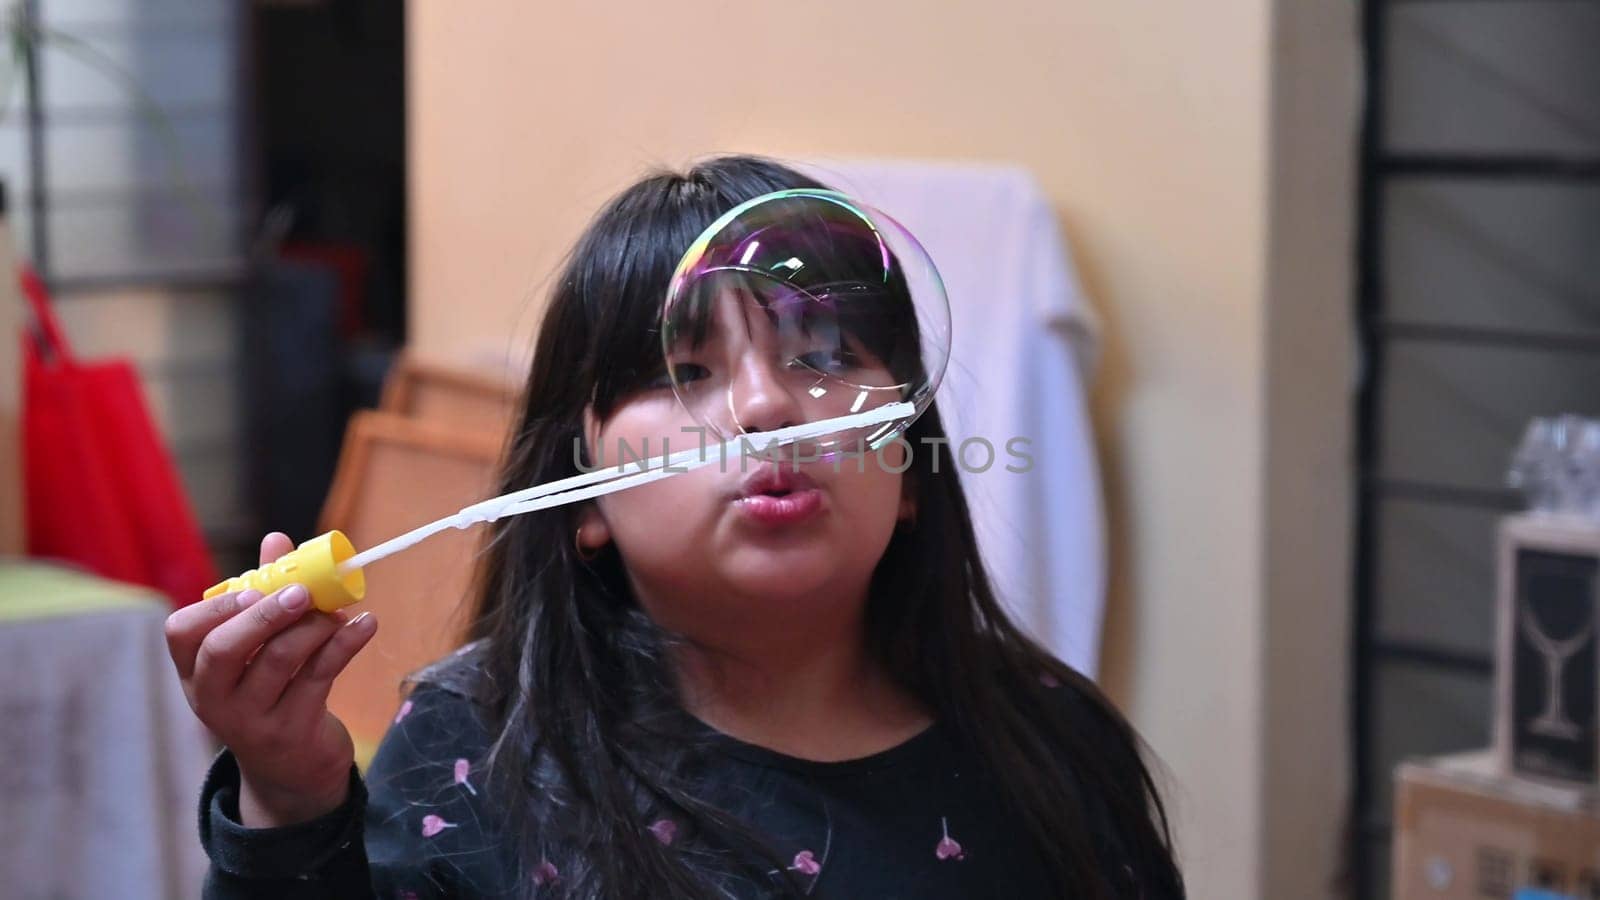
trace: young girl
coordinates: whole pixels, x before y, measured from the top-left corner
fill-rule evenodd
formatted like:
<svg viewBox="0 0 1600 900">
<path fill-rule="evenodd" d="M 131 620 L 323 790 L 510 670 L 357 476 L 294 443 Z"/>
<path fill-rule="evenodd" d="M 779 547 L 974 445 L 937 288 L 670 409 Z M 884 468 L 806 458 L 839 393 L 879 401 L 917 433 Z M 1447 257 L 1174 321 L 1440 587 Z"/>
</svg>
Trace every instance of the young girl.
<svg viewBox="0 0 1600 900">
<path fill-rule="evenodd" d="M 199 824 L 212 863 L 205 896 L 295 898 L 559 897 L 568 898 L 1182 898 L 1163 808 L 1132 729 L 1091 683 L 1027 639 L 997 604 L 981 562 L 953 459 L 934 406 L 905 435 L 916 452 L 885 465 L 711 466 L 579 505 L 495 522 L 482 561 L 467 646 L 411 679 L 410 692 L 363 780 L 354 770 L 351 738 L 325 706 L 330 683 L 376 630 L 373 616 L 311 613 L 304 589 L 221 597 L 174 612 L 167 628 L 172 654 L 195 712 L 226 744 L 204 787 Z M 664 370 L 658 322 L 665 287 L 682 252 L 719 215 L 756 195 L 819 184 L 769 160 L 732 156 L 642 181 L 612 200 L 579 241 L 553 291 L 500 483 L 505 491 L 573 475 L 602 449 L 693 426 Z M 766 431 L 804 420 L 784 390 L 753 368 L 734 415 L 747 431 Z M 771 515 L 783 490 L 807 495 L 806 514 Z M 263 541 L 263 562 L 291 549 L 284 535 Z"/>
</svg>

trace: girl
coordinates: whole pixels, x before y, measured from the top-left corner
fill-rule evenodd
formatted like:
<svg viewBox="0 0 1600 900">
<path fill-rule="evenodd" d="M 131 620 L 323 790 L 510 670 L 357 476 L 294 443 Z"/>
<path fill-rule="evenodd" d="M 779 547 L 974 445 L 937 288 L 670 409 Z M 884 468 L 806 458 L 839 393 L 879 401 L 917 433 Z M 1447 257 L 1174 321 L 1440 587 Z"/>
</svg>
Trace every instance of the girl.
<svg viewBox="0 0 1600 900">
<path fill-rule="evenodd" d="M 200 828 L 212 864 L 205 896 L 296 898 L 554 897 L 573 898 L 1182 898 L 1163 807 L 1133 731 L 1094 686 L 1025 637 L 997 604 L 980 560 L 959 480 L 934 406 L 905 435 L 917 452 L 882 465 L 711 466 L 574 507 L 504 519 L 491 526 L 466 647 L 411 679 L 410 692 L 363 781 L 354 768 L 350 736 L 324 705 L 331 681 L 375 632 L 374 617 L 312 614 L 304 589 L 221 597 L 174 612 L 167 629 L 173 658 L 196 713 L 226 744 L 203 789 Z M 822 186 L 770 160 L 732 156 L 642 181 L 613 199 L 578 242 L 550 300 L 500 484 L 504 491 L 572 475 L 603 449 L 692 426 L 665 373 L 657 327 L 661 300 L 678 257 L 712 220 L 744 200 L 782 189 Z M 768 431 L 803 419 L 782 384 L 752 365 L 735 416 L 748 431 Z M 679 378 L 711 377 L 712 360 L 685 360 Z M 263 562 L 291 548 L 282 534 L 263 541 Z"/>
</svg>

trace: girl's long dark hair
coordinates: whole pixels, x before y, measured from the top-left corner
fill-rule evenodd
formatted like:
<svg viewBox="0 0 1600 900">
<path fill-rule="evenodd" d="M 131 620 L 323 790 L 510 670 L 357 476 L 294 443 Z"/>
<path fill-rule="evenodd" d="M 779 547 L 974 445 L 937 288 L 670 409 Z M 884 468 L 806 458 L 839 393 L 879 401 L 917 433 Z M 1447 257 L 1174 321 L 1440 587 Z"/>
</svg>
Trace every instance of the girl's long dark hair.
<svg viewBox="0 0 1600 900">
<path fill-rule="evenodd" d="M 504 811 L 504 834 L 517 842 L 526 885 L 547 861 L 544 892 L 574 898 L 717 898 L 740 881 L 761 883 L 775 894 L 801 894 L 781 873 L 787 870 L 739 820 L 697 798 L 688 779 L 703 749 L 690 739 L 668 667 L 673 640 L 639 609 L 614 549 L 586 562 L 575 552 L 576 511 L 512 517 L 495 523 L 481 560 L 468 653 L 423 678 L 468 684 L 493 728 L 488 777 L 502 788 L 490 795 L 519 798 Z M 1133 731 L 1093 684 L 1024 636 L 998 604 L 980 559 L 966 501 L 947 445 L 937 409 L 928 409 L 906 436 L 916 450 L 908 476 L 918 512 L 911 526 L 897 530 L 874 574 L 866 616 L 869 650 L 976 754 L 1001 787 L 1003 801 L 1044 860 L 1059 897 L 1181 897 L 1165 812 Z M 724 157 L 700 164 L 685 174 L 657 173 L 621 193 L 600 212 L 575 247 L 555 286 L 543 320 L 520 414 L 499 479 L 503 492 L 577 474 L 583 410 L 590 402 L 601 419 L 655 374 L 662 362 L 658 316 L 667 281 L 682 252 L 716 217 L 746 199 L 785 188 L 823 186 L 781 165 L 755 157 Z M 645 826 L 661 814 L 686 825 L 669 848 Z"/>
</svg>

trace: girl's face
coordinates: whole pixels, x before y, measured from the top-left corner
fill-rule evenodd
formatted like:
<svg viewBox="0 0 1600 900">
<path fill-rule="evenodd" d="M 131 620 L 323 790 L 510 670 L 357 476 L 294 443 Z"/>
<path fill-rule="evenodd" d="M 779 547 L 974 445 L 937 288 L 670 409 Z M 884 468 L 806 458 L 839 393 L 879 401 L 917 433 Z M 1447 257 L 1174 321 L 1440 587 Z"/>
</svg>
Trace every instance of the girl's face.
<svg viewBox="0 0 1600 900">
<path fill-rule="evenodd" d="M 662 625 L 689 634 L 704 630 L 712 615 L 719 628 L 773 620 L 773 616 L 812 616 L 861 606 L 871 576 L 899 520 L 912 512 L 903 490 L 904 446 L 896 443 L 877 453 L 795 463 L 791 447 L 782 462 L 735 454 L 685 474 L 600 498 L 580 515 L 587 546 L 614 540 L 641 604 Z M 820 408 L 805 389 L 833 349 L 780 335 L 758 304 L 730 289 L 715 297 L 709 334 L 700 345 L 672 353 L 669 361 L 689 397 L 698 395 L 720 413 L 719 428 L 732 422 L 747 432 L 765 432 L 846 412 Z M 603 423 L 586 410 L 585 432 L 591 460 L 616 467 L 624 442 L 632 455 L 660 456 L 665 438 L 674 452 L 704 446 L 712 449 L 724 439 L 691 416 L 664 375 L 623 401 Z M 888 371 L 856 346 L 847 361 L 865 383 L 888 384 Z"/>
</svg>

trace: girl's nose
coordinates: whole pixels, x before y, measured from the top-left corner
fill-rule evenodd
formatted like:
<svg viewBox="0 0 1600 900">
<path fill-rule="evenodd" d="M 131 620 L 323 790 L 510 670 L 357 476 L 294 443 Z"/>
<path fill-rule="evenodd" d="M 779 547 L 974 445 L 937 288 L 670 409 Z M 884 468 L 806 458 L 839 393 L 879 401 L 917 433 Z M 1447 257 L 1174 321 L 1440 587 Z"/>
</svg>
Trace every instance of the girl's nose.
<svg viewBox="0 0 1600 900">
<path fill-rule="evenodd" d="M 729 386 L 728 404 L 736 430 L 741 433 L 765 432 L 802 423 L 804 417 L 798 399 L 792 394 L 779 364 L 765 354 L 747 353 L 737 368 L 735 376 Z"/>
</svg>

